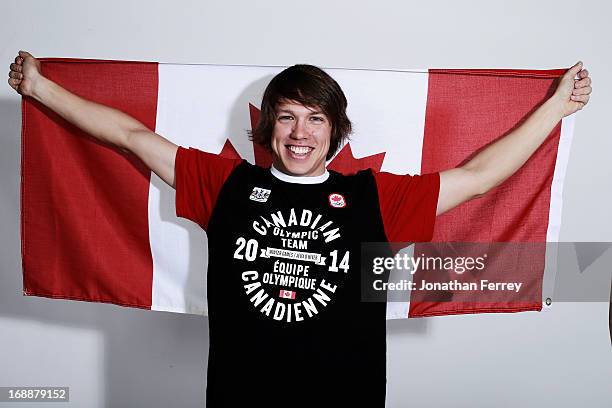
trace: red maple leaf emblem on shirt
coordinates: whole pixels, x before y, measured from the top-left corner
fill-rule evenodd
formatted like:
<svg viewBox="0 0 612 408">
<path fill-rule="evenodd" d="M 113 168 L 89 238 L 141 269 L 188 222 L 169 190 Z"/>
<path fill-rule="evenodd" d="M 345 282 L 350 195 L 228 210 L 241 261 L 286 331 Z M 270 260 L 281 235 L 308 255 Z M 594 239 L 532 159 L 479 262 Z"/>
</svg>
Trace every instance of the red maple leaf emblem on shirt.
<svg viewBox="0 0 612 408">
<path fill-rule="evenodd" d="M 326 167 L 329 169 L 346 175 L 351 174 L 364 169 L 371 168 L 376 171 L 380 172 L 385 156 L 385 152 L 359 158 L 354 157 L 351 148 L 350 143 L 346 143 Z M 270 152 L 258 144 L 253 143 L 253 147 L 255 160 L 255 164 L 262 167 L 270 167 L 272 163 L 272 156 Z M 221 156 L 229 158 L 242 158 L 228 139 L 220 153 Z M 259 119 L 260 110 L 252 104 L 249 104 L 249 108 L 251 128 L 255 128 Z"/>
</svg>

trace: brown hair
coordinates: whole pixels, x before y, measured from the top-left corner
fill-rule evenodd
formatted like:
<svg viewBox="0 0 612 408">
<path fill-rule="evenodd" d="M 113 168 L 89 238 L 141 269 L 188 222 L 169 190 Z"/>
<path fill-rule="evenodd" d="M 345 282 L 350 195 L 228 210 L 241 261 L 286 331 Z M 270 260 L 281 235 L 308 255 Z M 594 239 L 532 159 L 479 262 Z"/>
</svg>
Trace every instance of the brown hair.
<svg viewBox="0 0 612 408">
<path fill-rule="evenodd" d="M 249 135 L 249 139 L 271 151 L 271 139 L 276 117 L 275 109 L 278 102 L 282 99 L 299 103 L 307 107 L 317 107 L 330 119 L 332 127 L 329 151 L 326 156 L 327 160 L 331 159 L 344 139 L 352 132 L 352 125 L 346 114 L 347 100 L 342 90 L 336 81 L 323 70 L 313 65 L 298 64 L 285 69 L 274 77 L 267 86 L 262 99 L 260 116 L 256 127 Z"/>
</svg>

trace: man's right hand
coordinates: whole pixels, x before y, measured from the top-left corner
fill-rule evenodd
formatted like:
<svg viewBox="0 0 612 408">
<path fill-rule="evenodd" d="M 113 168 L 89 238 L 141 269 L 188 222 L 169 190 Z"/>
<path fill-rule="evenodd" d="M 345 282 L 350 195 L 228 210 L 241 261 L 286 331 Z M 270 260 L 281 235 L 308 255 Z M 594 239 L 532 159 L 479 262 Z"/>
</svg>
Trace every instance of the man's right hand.
<svg viewBox="0 0 612 408">
<path fill-rule="evenodd" d="M 14 63 L 10 64 L 9 78 L 8 82 L 10 86 L 23 96 L 32 96 L 34 91 L 35 85 L 38 80 L 41 76 L 41 65 L 39 61 L 29 53 L 25 51 L 19 51 Z"/>
</svg>

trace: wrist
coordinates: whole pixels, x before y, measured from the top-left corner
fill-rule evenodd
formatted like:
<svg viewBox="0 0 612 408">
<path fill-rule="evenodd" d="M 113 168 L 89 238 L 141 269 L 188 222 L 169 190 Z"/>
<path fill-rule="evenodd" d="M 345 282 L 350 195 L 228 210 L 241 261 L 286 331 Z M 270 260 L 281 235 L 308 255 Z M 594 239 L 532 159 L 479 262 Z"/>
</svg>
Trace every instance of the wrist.
<svg viewBox="0 0 612 408">
<path fill-rule="evenodd" d="M 50 81 L 42 75 L 38 75 L 38 76 L 32 79 L 32 85 L 31 96 L 39 102 L 43 102 L 42 100 L 50 84 Z"/>
<path fill-rule="evenodd" d="M 555 94 L 547 100 L 542 106 L 548 111 L 546 112 L 557 120 L 561 120 L 564 116 L 564 101 L 561 101 L 558 96 Z"/>
</svg>

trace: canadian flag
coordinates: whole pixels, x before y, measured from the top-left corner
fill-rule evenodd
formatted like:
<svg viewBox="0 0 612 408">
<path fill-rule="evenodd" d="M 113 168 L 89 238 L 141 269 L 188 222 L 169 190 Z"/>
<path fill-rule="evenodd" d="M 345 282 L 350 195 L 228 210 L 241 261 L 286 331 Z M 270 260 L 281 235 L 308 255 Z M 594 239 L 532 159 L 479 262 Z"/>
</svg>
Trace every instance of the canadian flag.
<svg viewBox="0 0 612 408">
<path fill-rule="evenodd" d="M 331 206 L 337 208 L 342 208 L 346 206 L 345 200 L 343 196 L 342 195 L 337 193 L 334 193 L 329 196 L 329 201 Z"/>
<path fill-rule="evenodd" d="M 291 299 L 295 299 L 296 295 L 297 294 L 293 291 L 280 289 L 279 297 L 284 298 Z"/>
<path fill-rule="evenodd" d="M 134 155 L 96 141 L 30 98 L 22 98 L 22 121 L 21 229 L 24 295 L 113 303 L 125 306 L 185 313 L 206 314 L 206 234 L 195 224 L 175 216 L 175 192 L 152 172 Z M 457 166 L 487 144 L 512 130 L 553 93 L 556 79 L 566 70 L 432 69 L 384 71 L 326 69 L 342 86 L 349 102 L 348 113 L 354 124 L 354 134 L 327 167 L 345 173 L 368 167 L 399 174 L 433 172 Z M 270 165 L 270 154 L 247 140 L 246 130 L 251 129 L 259 116 L 258 106 L 267 82 L 284 67 L 186 65 L 166 63 L 42 58 L 42 74 L 80 96 L 122 110 L 177 144 L 234 157 L 239 156 L 263 166 Z M 563 183 L 574 123 L 572 115 L 561 122 L 523 168 L 487 196 L 464 204 L 437 218 L 433 241 L 505 242 L 536 242 L 557 241 L 560 227 Z M 491 308 L 483 304 L 461 305 L 451 302 L 428 302 L 424 299 L 388 304 L 388 317 L 426 316 L 442 314 L 541 310 L 541 299 L 527 304 L 510 300 Z M 535 294 L 541 292 L 545 253 L 541 255 L 542 267 L 523 279 Z"/>
</svg>

